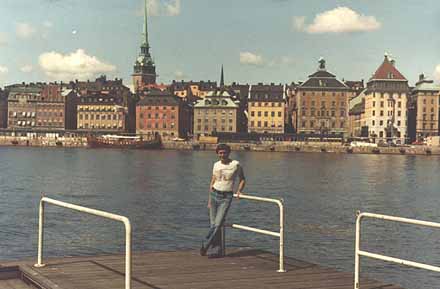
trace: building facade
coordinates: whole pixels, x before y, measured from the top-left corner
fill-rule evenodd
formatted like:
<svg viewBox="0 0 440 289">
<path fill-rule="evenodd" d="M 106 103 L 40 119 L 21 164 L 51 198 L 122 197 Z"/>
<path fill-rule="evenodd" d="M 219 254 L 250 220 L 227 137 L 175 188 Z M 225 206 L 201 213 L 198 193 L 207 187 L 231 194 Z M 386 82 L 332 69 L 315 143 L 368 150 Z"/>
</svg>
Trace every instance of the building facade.
<svg viewBox="0 0 440 289">
<path fill-rule="evenodd" d="M 41 97 L 41 94 L 43 89 L 43 85 L 31 83 L 29 84 L 22 84 L 13 85 L 6 88 L 9 90 L 8 103 L 8 129 L 19 130 L 26 130 L 35 129 L 37 125 L 37 105 L 38 101 Z"/>
<path fill-rule="evenodd" d="M 156 73 L 156 68 L 154 62 L 150 53 L 150 47 L 148 39 L 148 28 L 147 19 L 148 15 L 147 8 L 147 0 L 145 0 L 144 7 L 144 20 L 143 33 L 142 38 L 141 51 L 135 62 L 134 67 L 134 71 L 132 75 L 133 81 L 133 85 L 135 92 L 141 90 L 144 86 L 156 83 L 157 74 Z"/>
<path fill-rule="evenodd" d="M 376 142 L 393 142 L 403 144 L 407 139 L 407 104 L 409 93 L 409 88 L 407 79 L 399 72 L 395 66 L 395 61 L 390 59 L 386 54 L 384 60 L 368 82 L 365 94 L 365 105 L 364 122 L 368 133 L 368 137 L 372 138 Z"/>
<path fill-rule="evenodd" d="M 205 98 L 209 93 L 218 89 L 217 82 L 209 81 L 198 81 L 200 82 L 192 81 L 187 81 L 189 82 L 181 81 L 173 81 L 171 85 L 172 90 L 175 95 L 183 99 L 190 101 L 196 100 L 199 98 Z"/>
<path fill-rule="evenodd" d="M 191 125 L 190 120 L 190 107 L 180 98 L 167 91 L 150 91 L 148 95 L 142 98 L 136 105 L 136 133 L 140 135 L 147 135 L 149 136 L 159 134 L 163 140 L 177 138 L 178 137 L 185 138 L 190 134 Z"/>
<path fill-rule="evenodd" d="M 0 88 L 0 128 L 5 128 L 7 127 L 8 115 L 8 93 Z"/>
<path fill-rule="evenodd" d="M 417 140 L 420 141 L 429 136 L 435 136 L 439 135 L 439 110 L 440 86 L 434 84 L 433 80 L 427 80 L 422 73 L 414 88 L 411 92 L 410 105 L 413 109 L 412 112 L 416 114 L 412 121 L 416 123 L 412 127 L 415 128 L 415 133 L 408 131 L 411 141 Z M 410 123 L 407 127 L 411 127 Z"/>
<path fill-rule="evenodd" d="M 319 61 L 319 66 L 318 71 L 309 76 L 307 80 L 296 87 L 294 108 L 295 106 L 295 112 L 293 122 L 296 128 L 297 133 L 309 134 L 332 135 L 347 136 L 349 133 L 349 102 L 354 93 L 348 86 L 341 81 L 337 79 L 335 75 L 327 71 L 325 61 L 322 57 Z"/>
<path fill-rule="evenodd" d="M 280 134 L 284 133 L 285 119 L 285 88 L 282 84 L 278 85 L 273 84 L 267 85 L 260 83 L 257 85 L 252 85 L 250 89 L 250 93 L 248 101 L 248 133 L 263 133 Z"/>
<path fill-rule="evenodd" d="M 195 136 L 200 135 L 214 135 L 218 132 L 237 133 L 237 117 L 239 105 L 230 98 L 229 97 L 207 96 L 204 99 L 198 100 L 194 106 L 194 110 L 193 123 L 194 121 L 193 131 Z"/>
<path fill-rule="evenodd" d="M 81 131 L 100 132 L 121 133 L 126 132 L 126 123 L 128 108 L 122 104 L 124 104 L 123 98 L 117 95 L 100 93 L 89 93 L 91 94 L 78 96 L 77 103 L 77 130 Z"/>
</svg>

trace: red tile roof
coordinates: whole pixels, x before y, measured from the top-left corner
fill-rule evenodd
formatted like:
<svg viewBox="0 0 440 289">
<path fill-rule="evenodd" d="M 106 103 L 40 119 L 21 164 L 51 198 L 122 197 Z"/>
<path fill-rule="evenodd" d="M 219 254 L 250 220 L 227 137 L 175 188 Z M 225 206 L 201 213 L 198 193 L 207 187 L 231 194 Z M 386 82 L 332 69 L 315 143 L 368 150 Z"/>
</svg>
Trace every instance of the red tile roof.
<svg viewBox="0 0 440 289">
<path fill-rule="evenodd" d="M 374 74 L 371 79 L 384 79 L 388 80 L 392 79 L 399 80 L 407 80 L 395 67 L 391 62 L 387 56 L 385 56 L 385 58 L 383 62 L 379 67 Z"/>
</svg>

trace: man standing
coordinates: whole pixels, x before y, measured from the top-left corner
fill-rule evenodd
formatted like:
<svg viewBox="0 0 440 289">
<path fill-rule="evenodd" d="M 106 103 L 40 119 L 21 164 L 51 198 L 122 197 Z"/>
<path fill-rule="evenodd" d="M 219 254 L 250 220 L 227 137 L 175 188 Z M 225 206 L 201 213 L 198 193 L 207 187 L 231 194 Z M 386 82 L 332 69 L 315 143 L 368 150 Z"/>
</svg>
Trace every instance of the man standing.
<svg viewBox="0 0 440 289">
<path fill-rule="evenodd" d="M 238 161 L 230 159 L 229 157 L 231 149 L 227 144 L 219 144 L 216 149 L 216 152 L 220 160 L 215 163 L 213 167 L 213 172 L 210 185 L 208 200 L 208 206 L 210 213 L 210 230 L 200 250 L 202 256 L 206 255 L 209 248 L 212 248 L 215 253 L 209 255 L 209 257 L 221 257 L 221 242 L 220 229 L 222 226 L 233 197 L 233 192 L 235 180 L 237 177 L 239 180 L 239 184 L 236 193 L 238 199 L 245 185 L 245 179 L 243 170 Z"/>
</svg>

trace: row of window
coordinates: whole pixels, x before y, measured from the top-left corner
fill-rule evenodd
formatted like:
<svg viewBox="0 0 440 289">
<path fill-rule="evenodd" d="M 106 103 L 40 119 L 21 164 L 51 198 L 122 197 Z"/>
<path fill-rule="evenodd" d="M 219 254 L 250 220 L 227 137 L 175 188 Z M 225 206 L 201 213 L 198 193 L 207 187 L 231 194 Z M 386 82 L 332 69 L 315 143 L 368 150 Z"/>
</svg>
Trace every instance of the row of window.
<svg viewBox="0 0 440 289">
<path fill-rule="evenodd" d="M 320 122 L 322 123 L 317 122 L 315 123 L 315 121 L 310 121 L 310 128 L 315 128 L 315 124 L 319 126 L 318 128 L 328 128 L 326 122 Z M 330 126 L 331 128 L 335 128 L 337 127 L 337 123 L 335 122 L 331 122 Z M 307 127 L 307 123 L 306 121 L 302 121 L 301 125 L 304 129 L 305 128 Z M 345 126 L 345 122 L 341 121 L 340 124 L 339 128 L 344 128 Z"/>
<path fill-rule="evenodd" d="M 379 126 L 384 126 L 385 122 L 382 120 L 379 121 Z M 399 119 L 397 122 L 397 126 L 401 126 L 401 122 Z M 376 124 L 375 120 L 372 120 L 372 126 L 375 126 Z"/>
<path fill-rule="evenodd" d="M 118 120 L 122 119 L 122 116 L 117 114 L 110 114 L 104 115 L 106 114 L 101 115 L 97 114 L 84 114 L 80 113 L 79 115 L 78 113 L 79 120 L 101 120 Z"/>
<path fill-rule="evenodd" d="M 434 107 L 431 107 L 431 111 L 433 114 L 434 110 Z M 423 107 L 423 112 L 426 112 L 426 107 Z"/>
<path fill-rule="evenodd" d="M 107 111 L 111 112 L 112 111 L 116 111 L 116 108 L 114 107 L 106 107 L 102 106 L 88 107 L 79 106 L 78 109 L 78 111 Z"/>
<path fill-rule="evenodd" d="M 210 122 L 214 123 L 217 123 L 217 119 L 211 119 L 205 118 L 205 123 L 212 121 Z M 202 119 L 197 119 L 197 123 L 202 123 Z M 226 119 L 221 119 L 221 123 L 226 123 Z M 230 123 L 233 123 L 233 119 L 228 119 L 229 124 Z"/>
<path fill-rule="evenodd" d="M 154 116 L 150 113 L 143 115 L 145 114 L 141 113 L 139 115 L 142 120 L 146 115 L 147 119 L 159 119 L 160 117 L 159 113 L 155 113 Z M 167 118 L 167 114 L 165 113 L 162 114 L 162 119 L 166 119 Z M 170 115 L 171 119 L 175 119 L 175 115 L 174 113 Z"/>
<path fill-rule="evenodd" d="M 268 111 L 264 111 L 264 117 L 268 117 L 269 115 L 269 113 Z M 257 116 L 260 117 L 262 116 L 262 111 L 257 111 Z M 270 114 L 271 117 L 275 117 L 275 112 L 273 111 L 269 112 L 272 114 Z M 278 117 L 282 117 L 282 112 L 280 111 L 277 112 Z M 251 117 L 255 117 L 255 111 L 251 111 Z"/>
<path fill-rule="evenodd" d="M 175 106 L 163 106 L 162 109 L 164 110 L 168 110 L 166 109 L 171 110 L 175 110 Z M 160 108 L 159 106 L 155 106 L 154 108 L 155 110 L 159 110 Z M 147 109 L 150 110 L 152 109 L 152 106 L 148 106 Z"/>
<path fill-rule="evenodd" d="M 141 129 L 148 128 L 148 129 L 152 128 L 159 129 L 160 126 L 159 123 L 153 123 L 155 124 L 149 123 L 148 122 L 145 126 L 143 122 L 139 122 L 138 125 L 139 129 Z M 172 123 L 168 126 L 166 122 L 163 122 L 161 128 L 163 129 L 168 129 L 166 128 L 174 129 L 176 124 Z"/>
<path fill-rule="evenodd" d="M 430 128 L 431 130 L 435 128 L 435 124 L 434 123 L 430 123 Z M 423 123 L 422 127 L 424 130 L 427 129 L 426 123 Z"/>
<path fill-rule="evenodd" d="M 231 132 L 233 131 L 233 127 L 231 126 L 228 127 L 228 130 L 226 130 L 226 127 L 222 126 L 221 125 L 220 130 L 217 130 L 217 127 L 214 127 L 213 126 L 212 131 L 227 131 Z M 205 125 L 204 128 L 204 132 L 206 133 L 210 132 L 209 126 Z M 197 125 L 197 130 L 200 131 L 202 130 L 202 126 L 201 125 Z"/>
<path fill-rule="evenodd" d="M 430 115 L 430 119 L 431 121 L 435 120 L 434 117 L 435 117 L 434 114 L 432 114 Z M 427 120 L 427 115 L 425 114 L 423 114 L 423 120 Z"/>
<path fill-rule="evenodd" d="M 388 102 L 387 100 L 387 106 L 389 107 L 393 107 L 393 102 L 394 102 L 393 100 L 389 100 Z M 400 108 L 402 107 L 402 102 L 400 101 L 397 102 L 397 107 Z M 380 107 L 384 107 L 384 101 L 380 101 Z M 372 104 L 373 107 L 376 107 L 376 101 L 373 101 Z"/>
<path fill-rule="evenodd" d="M 257 107 L 281 107 L 282 105 L 282 103 L 280 102 L 249 102 L 249 104 L 252 108 L 252 106 Z"/>
<path fill-rule="evenodd" d="M 79 124 L 78 127 L 80 129 L 116 129 L 123 129 L 122 125 L 110 124 L 104 125 L 106 124 L 99 124 L 101 125 L 94 124 L 90 124 L 87 123 L 83 124 Z"/>
<path fill-rule="evenodd" d="M 46 126 L 61 127 L 65 126 L 63 122 L 59 120 L 55 120 L 51 119 L 52 120 L 48 120 L 44 119 L 46 120 L 36 122 L 34 121 L 22 121 L 20 120 L 16 121 L 12 120 L 8 123 L 11 125 L 26 126 L 36 126 L 34 125 L 41 126 Z"/>
<path fill-rule="evenodd" d="M 265 122 L 259 121 L 256 122 L 252 121 L 250 123 L 250 127 L 255 127 L 255 123 L 257 126 L 258 127 L 262 127 L 266 128 L 273 127 L 271 128 L 279 127 L 283 127 L 283 125 L 282 123 L 278 123 L 278 125 L 277 125 L 273 123 L 272 123 L 269 125 L 268 121 L 263 121 Z"/>
<path fill-rule="evenodd" d="M 319 110 L 315 111 L 314 109 L 311 109 L 310 114 L 310 116 L 320 116 L 324 117 L 325 116 L 330 117 L 328 116 L 335 117 L 336 117 L 336 111 L 332 110 L 333 111 L 323 110 Z M 307 109 L 303 108 L 302 109 L 300 115 L 304 117 L 305 116 L 307 116 Z M 340 117 L 346 117 L 346 112 L 343 110 L 341 110 L 340 113 Z"/>
<path fill-rule="evenodd" d="M 326 106 L 326 101 L 321 101 L 320 104 L 322 108 L 325 108 Z M 342 101 L 341 100 L 340 105 L 341 107 L 345 107 L 346 106 L 346 102 Z M 332 107 L 335 107 L 336 105 L 336 101 L 332 101 L 331 104 Z M 312 107 L 315 106 L 316 102 L 313 100 L 312 99 L 311 104 Z M 306 102 L 304 99 L 302 102 L 302 106 L 304 107 L 306 106 Z"/>
<path fill-rule="evenodd" d="M 387 114 L 387 116 L 393 116 L 393 111 L 388 111 Z M 402 116 L 402 111 L 398 110 L 400 111 L 397 111 L 397 115 L 398 117 Z M 384 111 L 382 110 L 379 111 L 379 116 L 384 116 Z M 376 116 L 376 111 L 374 110 L 372 110 L 372 116 Z M 405 110 L 405 115 L 407 114 Z"/>
<path fill-rule="evenodd" d="M 380 98 L 384 98 L 385 94 L 389 96 L 391 94 L 387 93 L 376 92 L 372 94 L 374 95 L 373 96 L 375 99 L 376 95 L 380 96 Z M 401 98 L 402 95 L 406 95 L 401 93 L 396 93 L 398 98 Z"/>
<path fill-rule="evenodd" d="M 84 103 L 87 102 L 89 103 L 94 102 L 92 103 L 101 102 L 114 102 L 115 100 L 114 98 L 93 98 L 87 97 L 89 98 L 82 98 L 81 97 L 80 102 Z M 120 99 L 116 99 L 116 103 L 117 102 L 120 103 L 121 101 Z"/>
<path fill-rule="evenodd" d="M 218 112 L 218 114 L 227 115 L 226 110 L 219 110 L 211 109 L 208 109 L 204 110 L 197 110 L 197 114 L 199 115 L 202 114 L 203 111 L 205 115 L 210 115 L 208 114 L 216 115 Z M 235 111 L 231 110 L 229 110 L 229 115 L 231 116 L 233 115 Z"/>
<path fill-rule="evenodd" d="M 337 92 L 332 92 L 331 95 L 334 96 L 345 96 L 345 92 L 343 92 L 339 94 L 335 93 Z M 330 92 L 326 92 L 325 91 L 321 92 L 322 97 L 323 96 L 328 95 L 330 95 Z M 312 93 L 308 93 L 311 94 L 313 96 L 315 96 L 315 92 L 310 92 Z M 306 96 L 307 93 L 305 92 L 304 91 L 302 95 L 305 96 Z M 320 93 L 316 92 L 316 95 Z"/>
<path fill-rule="evenodd" d="M 9 114 L 10 117 L 25 117 L 32 118 L 30 117 L 34 118 L 36 115 L 36 113 L 34 112 L 20 112 L 10 111 Z"/>
</svg>

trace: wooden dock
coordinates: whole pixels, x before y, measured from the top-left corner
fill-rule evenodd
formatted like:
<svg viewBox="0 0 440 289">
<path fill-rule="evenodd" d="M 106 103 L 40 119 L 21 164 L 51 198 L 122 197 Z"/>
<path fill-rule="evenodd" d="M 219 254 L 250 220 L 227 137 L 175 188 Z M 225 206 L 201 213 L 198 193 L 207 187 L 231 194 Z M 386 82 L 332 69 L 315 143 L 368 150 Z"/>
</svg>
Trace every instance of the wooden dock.
<svg viewBox="0 0 440 289">
<path fill-rule="evenodd" d="M 225 288 L 256 289 L 260 288 L 317 289 L 353 289 L 353 274 L 342 272 L 291 258 L 285 258 L 286 273 L 278 273 L 278 256 L 261 250 L 243 248 L 229 251 L 225 258 L 211 259 L 199 255 L 198 251 L 191 250 L 170 252 L 137 252 L 133 254 L 132 288 L 175 289 L 220 289 Z M 124 255 L 56 258 L 44 258 L 45 267 L 35 268 L 32 261 L 8 262 L 0 265 L 0 289 L 17 289 L 34 288 L 57 289 L 124 289 Z M 404 289 L 400 287 L 369 279 L 361 278 L 361 289 Z"/>
</svg>

